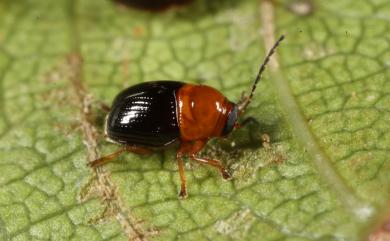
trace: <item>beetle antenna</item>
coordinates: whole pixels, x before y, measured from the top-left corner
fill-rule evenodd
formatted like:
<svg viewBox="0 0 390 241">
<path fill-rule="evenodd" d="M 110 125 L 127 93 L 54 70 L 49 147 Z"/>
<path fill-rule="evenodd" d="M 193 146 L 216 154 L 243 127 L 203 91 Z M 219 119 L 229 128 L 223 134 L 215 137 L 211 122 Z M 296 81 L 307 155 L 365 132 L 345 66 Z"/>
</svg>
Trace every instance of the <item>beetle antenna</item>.
<svg viewBox="0 0 390 241">
<path fill-rule="evenodd" d="M 243 94 L 239 103 L 238 104 L 238 108 L 240 113 L 242 113 L 244 111 L 251 101 L 253 97 L 254 92 L 256 89 L 257 85 L 261 78 L 263 71 L 264 73 L 265 68 L 269 61 L 271 56 L 275 53 L 276 49 L 279 45 L 282 40 L 284 39 L 284 35 L 281 35 L 277 41 L 275 43 L 266 56 L 263 62 L 260 67 L 259 71 L 253 84 L 251 90 L 250 94 L 248 97 Z"/>
</svg>

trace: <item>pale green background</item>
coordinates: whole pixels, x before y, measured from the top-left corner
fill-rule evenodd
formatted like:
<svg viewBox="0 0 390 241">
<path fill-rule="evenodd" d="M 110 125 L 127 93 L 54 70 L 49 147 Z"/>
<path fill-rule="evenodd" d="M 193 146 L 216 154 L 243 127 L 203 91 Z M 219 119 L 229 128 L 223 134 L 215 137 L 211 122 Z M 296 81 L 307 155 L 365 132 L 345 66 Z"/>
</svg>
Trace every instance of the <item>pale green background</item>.
<svg viewBox="0 0 390 241">
<path fill-rule="evenodd" d="M 124 204 L 137 219 L 145 221 L 141 225 L 144 229 L 155 228 L 160 233 L 146 238 L 153 240 L 286 240 L 293 241 L 316 240 L 360 240 L 380 214 L 386 212 L 389 200 L 390 180 L 389 144 L 390 102 L 389 67 L 390 63 L 390 2 L 386 0 L 334 0 L 315 2 L 313 12 L 306 17 L 289 10 L 291 1 L 278 2 L 275 7 L 275 25 L 277 34 L 286 33 L 286 39 L 278 51 L 281 68 L 275 77 L 267 71 L 247 114 L 260 121 L 260 126 L 252 125 L 237 131 L 226 140 L 210 142 L 204 154 L 219 159 L 228 166 L 234 177 L 233 181 L 224 182 L 214 169 L 195 165 L 187 165 L 189 199 L 182 201 L 177 198 L 179 179 L 173 151 L 154 154 L 147 158 L 129 154 L 106 166 Z M 99 214 L 103 208 L 98 198 L 92 198 L 82 204 L 78 200 L 80 190 L 89 180 L 91 172 L 86 166 L 86 151 L 79 123 L 80 108 L 74 103 L 75 95 L 67 74 L 66 56 L 78 50 L 83 59 L 82 65 L 83 83 L 94 99 L 110 103 L 117 92 L 129 85 L 155 79 L 171 79 L 205 83 L 220 90 L 233 101 L 237 101 L 242 91 L 247 90 L 264 55 L 260 2 L 255 0 L 231 1 L 199 1 L 191 7 L 159 14 L 142 12 L 118 6 L 107 0 L 18 0 L 0 0 L 0 240 L 127 240 L 115 218 L 92 226 L 88 222 Z M 337 193 L 338 183 L 333 183 L 322 170 L 317 168 L 305 146 L 305 140 L 295 134 L 306 131 L 313 134 L 315 142 L 326 154 L 333 170 L 341 176 L 345 185 L 351 188 L 349 194 L 367 209 L 351 208 Z M 280 84 L 274 79 L 283 80 L 298 109 L 289 109 L 281 100 Z M 100 135 L 98 148 L 103 155 L 112 152 L 117 146 L 105 142 Z M 270 135 L 271 149 L 262 148 L 261 134 Z M 294 113 L 307 121 L 302 126 L 288 118 Z M 99 117 L 96 126 L 102 134 L 101 111 L 95 108 Z"/>
</svg>

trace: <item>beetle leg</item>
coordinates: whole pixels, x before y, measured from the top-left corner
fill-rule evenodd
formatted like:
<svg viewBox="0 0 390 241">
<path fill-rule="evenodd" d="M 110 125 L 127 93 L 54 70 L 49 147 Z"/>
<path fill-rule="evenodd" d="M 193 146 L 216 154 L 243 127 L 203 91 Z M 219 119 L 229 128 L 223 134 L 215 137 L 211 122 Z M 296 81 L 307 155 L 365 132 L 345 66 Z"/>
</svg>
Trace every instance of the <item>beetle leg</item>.
<svg viewBox="0 0 390 241">
<path fill-rule="evenodd" d="M 102 101 L 97 101 L 98 108 L 105 113 L 106 113 L 110 112 L 111 108 L 109 105 Z"/>
<path fill-rule="evenodd" d="M 88 166 L 95 168 L 102 165 L 106 164 L 106 163 L 111 161 L 117 157 L 121 154 L 126 151 L 135 153 L 140 154 L 149 154 L 152 152 L 149 150 L 144 148 L 132 146 L 128 146 L 121 148 L 115 152 L 106 156 L 100 158 L 95 160 L 92 162 L 88 163 Z"/>
<path fill-rule="evenodd" d="M 223 178 L 224 179 L 226 180 L 231 179 L 231 175 L 229 174 L 225 168 L 218 160 L 214 160 L 206 158 L 203 158 L 195 156 L 195 154 L 190 155 L 190 157 L 194 160 L 202 164 L 206 165 L 210 165 L 214 167 L 218 168 Z"/>
<path fill-rule="evenodd" d="M 127 146 L 126 148 L 128 152 L 130 152 L 142 155 L 148 155 L 152 153 L 152 151 L 148 149 L 142 147 L 132 146 Z"/>
<path fill-rule="evenodd" d="M 199 152 L 204 146 L 207 142 L 207 140 L 198 140 L 192 143 L 190 142 L 184 142 L 180 147 L 179 151 L 190 156 L 191 158 L 192 159 L 203 164 L 205 164 L 210 165 L 219 169 L 221 174 L 224 179 L 230 179 L 231 175 L 227 172 L 226 168 L 217 160 L 214 160 L 206 158 L 201 158 L 196 156 L 195 154 Z"/>
<path fill-rule="evenodd" d="M 186 184 L 186 179 L 185 175 L 184 164 L 183 162 L 181 153 L 178 153 L 176 158 L 178 165 L 181 182 L 181 187 L 179 195 L 183 199 L 187 197 Z"/>
<path fill-rule="evenodd" d="M 113 153 L 106 156 L 100 158 L 88 163 L 88 166 L 95 168 L 99 166 L 103 165 L 110 161 L 114 159 L 124 152 L 127 151 L 127 147 L 123 147 L 125 148 L 122 148 Z"/>
<path fill-rule="evenodd" d="M 177 152 L 176 157 L 177 162 L 181 181 L 181 189 L 179 195 L 182 199 L 187 197 L 186 185 L 186 181 L 184 165 L 182 158 L 184 155 L 188 155 L 192 153 L 193 151 L 197 152 L 203 147 L 206 142 L 199 142 L 199 141 L 192 143 L 194 142 L 183 141 L 180 146 Z"/>
</svg>

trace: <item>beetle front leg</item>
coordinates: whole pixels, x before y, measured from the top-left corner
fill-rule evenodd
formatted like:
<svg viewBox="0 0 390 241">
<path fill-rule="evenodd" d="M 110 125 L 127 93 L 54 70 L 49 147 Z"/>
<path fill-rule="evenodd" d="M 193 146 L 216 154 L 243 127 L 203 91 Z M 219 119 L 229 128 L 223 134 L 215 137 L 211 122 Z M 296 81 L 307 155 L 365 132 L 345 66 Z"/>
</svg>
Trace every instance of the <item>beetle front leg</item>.
<svg viewBox="0 0 390 241">
<path fill-rule="evenodd" d="M 204 146 L 207 142 L 207 140 L 196 140 L 198 141 L 183 143 L 180 149 L 181 151 L 186 154 L 194 160 L 202 164 L 210 165 L 214 167 L 218 168 L 221 174 L 224 179 L 230 179 L 231 175 L 227 172 L 226 168 L 217 160 L 214 160 L 206 158 L 197 157 L 196 155 Z"/>
<path fill-rule="evenodd" d="M 181 182 L 181 187 L 180 192 L 179 194 L 180 198 L 185 199 L 187 197 L 186 182 L 185 172 L 184 168 L 184 164 L 182 158 L 182 154 L 179 152 L 178 151 L 176 158 L 178 166 Z"/>
<path fill-rule="evenodd" d="M 184 166 L 183 159 L 182 159 L 184 155 L 190 155 L 193 151 L 197 152 L 204 146 L 205 142 L 195 142 L 183 141 L 177 151 L 176 158 L 178 166 L 180 177 L 181 183 L 181 187 L 179 195 L 182 199 L 186 198 L 187 196 L 185 171 Z"/>
</svg>

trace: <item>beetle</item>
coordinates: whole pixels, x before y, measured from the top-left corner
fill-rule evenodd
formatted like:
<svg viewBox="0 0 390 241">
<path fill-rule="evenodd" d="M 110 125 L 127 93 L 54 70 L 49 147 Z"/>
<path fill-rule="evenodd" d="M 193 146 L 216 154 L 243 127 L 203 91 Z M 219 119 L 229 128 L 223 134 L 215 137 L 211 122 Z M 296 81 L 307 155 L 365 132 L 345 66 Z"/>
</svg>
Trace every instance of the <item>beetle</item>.
<svg viewBox="0 0 390 241">
<path fill-rule="evenodd" d="M 120 149 L 113 153 L 89 163 L 91 167 L 95 168 L 114 159 L 124 152 L 131 152 L 141 154 L 145 154 L 155 150 L 166 149 L 176 142 L 180 143 L 176 153 L 176 157 L 181 181 L 181 186 L 179 195 L 182 199 L 187 196 L 183 157 L 187 156 L 200 163 L 210 165 L 218 169 L 224 179 L 230 179 L 231 175 L 219 161 L 196 156 L 210 139 L 216 137 L 226 137 L 233 129 L 239 127 L 238 118 L 245 110 L 250 103 L 257 85 L 266 66 L 276 49 L 284 38 L 283 34 L 275 43 L 266 56 L 253 83 L 249 96 L 242 95 L 241 100 L 236 104 L 228 100 L 224 95 L 214 88 L 204 85 L 191 84 L 177 81 L 152 81 L 135 85 L 124 90 L 117 95 L 114 100 L 105 122 L 105 135 L 109 141 L 123 145 Z"/>
</svg>

